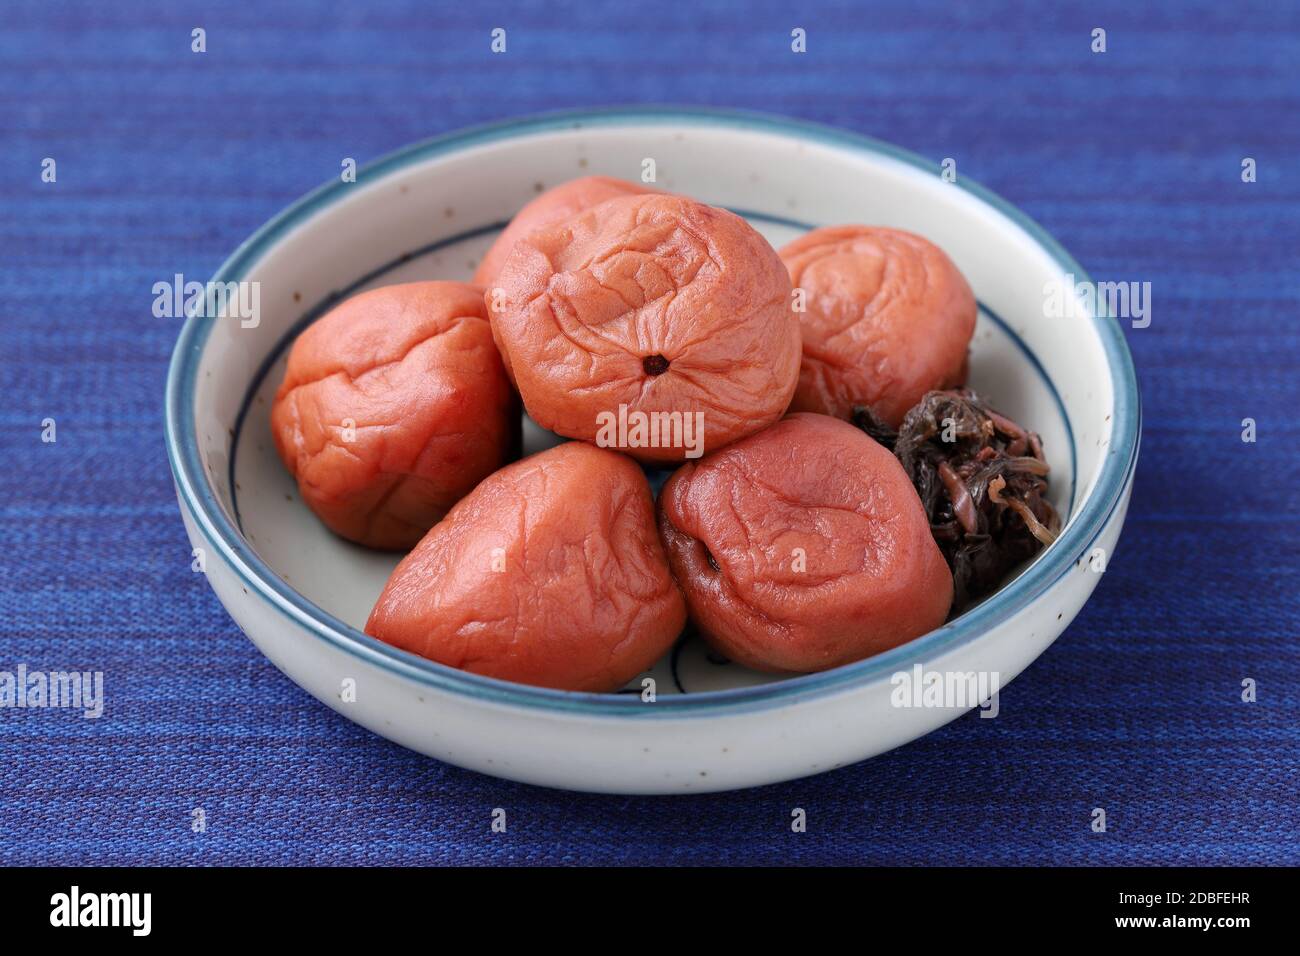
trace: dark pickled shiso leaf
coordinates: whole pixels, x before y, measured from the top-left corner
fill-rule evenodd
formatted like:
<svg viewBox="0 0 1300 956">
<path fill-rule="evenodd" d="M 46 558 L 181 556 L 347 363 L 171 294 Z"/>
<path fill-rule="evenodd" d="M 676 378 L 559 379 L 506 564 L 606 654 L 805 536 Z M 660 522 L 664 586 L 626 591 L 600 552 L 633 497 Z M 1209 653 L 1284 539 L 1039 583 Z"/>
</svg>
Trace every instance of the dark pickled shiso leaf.
<svg viewBox="0 0 1300 956">
<path fill-rule="evenodd" d="M 869 436 L 892 452 L 898 438 L 898 433 L 886 423 L 875 416 L 869 407 L 861 405 L 853 406 L 851 421 L 854 425 L 862 430 Z"/>
<path fill-rule="evenodd" d="M 970 389 L 932 391 L 907 413 L 897 433 L 864 406 L 854 406 L 852 422 L 894 453 L 914 484 L 929 518 L 932 533 L 954 575 L 953 616 L 960 613 L 981 597 L 995 590 L 1008 572 L 1056 539 L 1061 517 L 1047 499 L 1049 470 L 1038 435 L 994 411 Z"/>
</svg>

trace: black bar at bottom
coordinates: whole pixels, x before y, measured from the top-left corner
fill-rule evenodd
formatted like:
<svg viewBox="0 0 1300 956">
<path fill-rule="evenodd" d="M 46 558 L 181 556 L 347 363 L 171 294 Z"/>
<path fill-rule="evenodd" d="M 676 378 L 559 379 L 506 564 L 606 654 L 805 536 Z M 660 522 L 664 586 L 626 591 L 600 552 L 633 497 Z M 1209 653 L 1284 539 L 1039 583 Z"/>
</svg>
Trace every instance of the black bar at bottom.
<svg viewBox="0 0 1300 956">
<path fill-rule="evenodd" d="M 9 868 L 0 871 L 0 921 L 7 945 L 35 935 L 79 942 L 157 940 L 214 944 L 229 941 L 340 943 L 351 937 L 375 944 L 389 936 L 396 944 L 419 932 L 432 943 L 445 933 L 484 933 L 483 945 L 495 945 L 517 932 L 524 943 L 557 943 L 556 934 L 571 933 L 584 940 L 643 940 L 648 946 L 695 933 L 685 926 L 713 927 L 724 936 L 776 929 L 854 932 L 865 944 L 882 931 L 931 941 L 948 937 L 990 941 L 1021 930 L 1054 931 L 1067 940 L 1100 936 L 1135 939 L 1200 937 L 1230 942 L 1259 929 L 1283 929 L 1292 914 L 1282 912 L 1296 878 L 1294 870 L 1265 868 L 1135 869 L 717 869 L 407 869 L 351 868 L 289 869 Z"/>
</svg>

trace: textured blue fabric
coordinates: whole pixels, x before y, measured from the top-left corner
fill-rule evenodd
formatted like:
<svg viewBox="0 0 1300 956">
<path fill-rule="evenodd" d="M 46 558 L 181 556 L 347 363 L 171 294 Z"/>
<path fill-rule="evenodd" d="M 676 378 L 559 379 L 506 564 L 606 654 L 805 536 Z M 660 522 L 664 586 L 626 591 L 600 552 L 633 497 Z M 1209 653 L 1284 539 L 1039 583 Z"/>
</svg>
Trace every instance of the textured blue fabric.
<svg viewBox="0 0 1300 956">
<path fill-rule="evenodd" d="M 4 375 L 0 420 L 0 669 L 86 667 L 106 672 L 108 711 L 98 722 L 64 712 L 0 710 L 0 861 L 7 863 L 490 863 L 495 862 L 1298 863 L 1297 812 L 1300 397 L 1296 303 L 1300 293 L 1300 14 L 1294 4 L 802 3 L 640 4 L 293 3 L 10 3 L 0 8 L 0 353 Z M 965 719 L 884 757 L 812 779 L 729 795 L 643 799 L 573 795 L 505 783 L 413 755 L 353 725 L 299 691 L 245 640 L 190 564 L 163 448 L 161 414 L 165 369 L 179 324 L 150 316 L 151 284 L 176 272 L 206 277 L 249 232 L 298 195 L 336 174 L 340 155 L 370 159 L 405 143 L 471 123 L 560 107 L 661 101 L 754 108 L 835 124 L 945 158 L 1035 216 L 1098 278 L 1153 283 L 1152 326 L 1130 331 L 1146 414 L 1141 462 L 1126 533 L 1094 598 L 1060 641 L 1003 694 L 999 720 Z M 508 28 L 509 54 L 488 56 L 488 30 Z M 490 810 L 509 809 L 509 835 L 490 833 Z M 794 26 L 808 30 L 808 54 L 788 52 Z M 790 833 L 790 807 L 808 810 L 808 832 Z M 43 157 L 58 159 L 57 185 L 39 181 Z M 191 833 L 189 809 L 206 807 L 208 832 Z M 207 55 L 190 53 L 190 30 L 207 29 Z M 1242 418 L 1258 419 L 1258 443 L 1240 441 Z M 1089 52 L 1093 27 L 1108 30 L 1106 54 Z M 1108 809 L 1108 833 L 1088 827 L 1095 806 Z M 1243 184 L 1239 164 L 1255 157 L 1259 181 Z M 57 419 L 57 443 L 39 441 L 45 417 Z M 1239 700 L 1245 677 L 1258 681 L 1258 702 Z"/>
</svg>

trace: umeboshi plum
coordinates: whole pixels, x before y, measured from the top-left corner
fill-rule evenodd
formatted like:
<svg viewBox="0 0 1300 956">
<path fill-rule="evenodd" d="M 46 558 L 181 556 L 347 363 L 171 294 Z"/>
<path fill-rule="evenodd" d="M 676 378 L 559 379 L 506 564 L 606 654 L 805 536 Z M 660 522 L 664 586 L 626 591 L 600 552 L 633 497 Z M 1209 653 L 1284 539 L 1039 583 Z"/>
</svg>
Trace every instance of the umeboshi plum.
<svg viewBox="0 0 1300 956">
<path fill-rule="evenodd" d="M 953 262 L 939 247 L 919 236 L 897 229 L 850 225 L 816 229 L 780 249 L 794 286 L 803 291 L 805 310 L 800 314 L 803 348 L 799 384 L 789 410 L 815 412 L 848 419 L 855 404 L 865 405 L 895 429 L 908 410 L 930 391 L 964 383 L 967 351 L 975 326 L 977 307 L 971 288 Z"/>
<path fill-rule="evenodd" d="M 764 238 L 739 216 L 683 197 L 657 193 L 611 199 L 562 222 L 535 231 L 516 242 L 487 298 L 494 336 L 530 415 L 538 424 L 561 435 L 615 447 L 646 463 L 678 462 L 724 446 L 775 422 L 785 411 L 797 382 L 800 352 L 799 325 L 792 308 L 790 279 L 782 262 Z M 649 438 L 610 441 L 606 427 L 613 415 L 652 422 Z M 658 440 L 671 416 L 696 424 L 703 441 L 682 441 L 677 423 L 670 439 Z"/>
<path fill-rule="evenodd" d="M 653 500 L 643 471 L 628 457 L 581 442 L 568 442 L 509 465 L 484 480 L 437 524 L 393 572 L 365 627 L 372 636 L 440 663 L 504 680 L 575 691 L 613 691 L 650 666 L 671 647 L 686 621 L 684 601 L 670 574 L 655 525 Z"/>
<path fill-rule="evenodd" d="M 377 549 L 411 548 L 450 507 L 481 480 L 518 453 L 519 407 L 493 342 L 480 288 L 456 282 L 420 282 L 378 288 L 347 299 L 309 326 L 295 341 L 271 413 L 272 431 L 279 455 L 296 479 L 302 499 L 330 529 L 345 538 Z"/>
<path fill-rule="evenodd" d="M 823 415 L 796 412 L 763 431 L 677 470 L 663 487 L 658 504 L 658 521 L 673 573 L 685 596 L 692 621 L 712 646 L 736 662 L 764 671 L 817 671 L 852 662 L 899 645 L 943 624 L 953 596 L 952 576 L 931 534 L 927 515 L 903 468 L 891 453 L 851 424 Z"/>
</svg>

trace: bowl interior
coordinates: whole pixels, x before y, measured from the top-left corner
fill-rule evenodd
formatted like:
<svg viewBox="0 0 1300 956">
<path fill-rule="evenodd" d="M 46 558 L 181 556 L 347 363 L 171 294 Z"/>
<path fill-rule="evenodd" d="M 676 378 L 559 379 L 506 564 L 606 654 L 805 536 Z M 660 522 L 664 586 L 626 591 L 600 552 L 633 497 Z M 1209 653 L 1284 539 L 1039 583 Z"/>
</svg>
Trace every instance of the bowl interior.
<svg viewBox="0 0 1300 956">
<path fill-rule="evenodd" d="M 637 180 L 652 160 L 658 186 L 735 210 L 777 246 L 816 226 L 856 222 L 900 227 L 922 234 L 945 249 L 969 280 L 982 307 L 971 353 L 971 385 L 1002 411 L 1040 432 L 1052 470 L 1052 499 L 1071 520 L 1097 485 L 1114 424 L 1111 373 L 1100 337 L 1091 318 L 1048 318 L 1043 289 L 1063 276 L 1059 261 L 1033 237 L 980 199 L 903 159 L 792 134 L 704 120 L 669 123 L 630 119 L 623 123 L 552 128 L 464 142 L 459 148 L 412 154 L 346 186 L 329 188 L 305 201 L 296 214 L 235 256 L 231 278 L 260 284 L 257 324 L 232 316 L 212 319 L 191 363 L 192 428 L 207 493 L 271 572 L 313 604 L 352 627 L 361 628 L 398 557 L 353 546 L 327 532 L 301 501 L 275 451 L 269 428 L 269 408 L 295 334 L 341 298 L 372 287 L 422 279 L 468 280 L 484 250 L 516 209 L 541 190 L 581 175 L 602 174 Z M 683 641 L 654 669 L 660 694 L 712 691 L 781 679 L 714 660 L 697 639 Z M 537 451 L 559 439 L 525 421 L 525 452 Z"/>
</svg>

